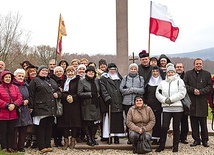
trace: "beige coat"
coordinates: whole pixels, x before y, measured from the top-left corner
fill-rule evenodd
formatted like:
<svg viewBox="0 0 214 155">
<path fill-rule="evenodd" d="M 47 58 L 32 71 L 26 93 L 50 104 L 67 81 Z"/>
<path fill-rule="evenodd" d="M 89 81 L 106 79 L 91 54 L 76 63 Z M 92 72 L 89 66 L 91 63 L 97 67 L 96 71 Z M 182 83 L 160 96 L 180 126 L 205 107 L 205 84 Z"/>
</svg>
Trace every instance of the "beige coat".
<svg viewBox="0 0 214 155">
<path fill-rule="evenodd" d="M 128 126 L 129 130 L 130 131 L 134 131 L 138 133 L 140 129 L 143 129 L 143 131 L 148 133 L 148 134 L 152 135 L 152 130 L 155 124 L 155 116 L 152 110 L 149 106 L 145 105 L 143 105 L 142 109 L 137 108 L 134 104 L 129 110 L 127 116 L 126 125 Z"/>
</svg>

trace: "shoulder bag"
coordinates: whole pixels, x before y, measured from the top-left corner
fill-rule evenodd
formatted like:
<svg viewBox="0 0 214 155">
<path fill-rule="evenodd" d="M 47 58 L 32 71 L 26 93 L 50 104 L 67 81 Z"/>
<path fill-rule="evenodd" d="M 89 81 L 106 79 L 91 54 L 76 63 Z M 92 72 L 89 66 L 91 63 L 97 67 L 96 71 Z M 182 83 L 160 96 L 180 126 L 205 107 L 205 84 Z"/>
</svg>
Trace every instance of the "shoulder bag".
<svg viewBox="0 0 214 155">
<path fill-rule="evenodd" d="M 152 151 L 150 142 L 149 141 L 146 137 L 146 133 L 145 132 L 141 134 L 140 133 L 139 138 L 137 144 L 136 152 L 140 154 L 144 154 Z"/>
</svg>

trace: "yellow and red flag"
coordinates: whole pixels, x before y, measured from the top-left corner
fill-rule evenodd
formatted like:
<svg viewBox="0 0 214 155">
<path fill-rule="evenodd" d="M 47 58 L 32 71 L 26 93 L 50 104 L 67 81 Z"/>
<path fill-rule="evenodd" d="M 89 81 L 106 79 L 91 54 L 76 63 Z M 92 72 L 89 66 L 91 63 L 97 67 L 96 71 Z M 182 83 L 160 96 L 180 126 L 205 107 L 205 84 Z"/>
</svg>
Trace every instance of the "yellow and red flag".
<svg viewBox="0 0 214 155">
<path fill-rule="evenodd" d="M 62 51 L 62 37 L 67 35 L 65 26 L 64 21 L 60 13 L 59 23 L 58 32 L 57 47 L 57 51 L 56 49 L 57 54 L 61 55 Z"/>
</svg>

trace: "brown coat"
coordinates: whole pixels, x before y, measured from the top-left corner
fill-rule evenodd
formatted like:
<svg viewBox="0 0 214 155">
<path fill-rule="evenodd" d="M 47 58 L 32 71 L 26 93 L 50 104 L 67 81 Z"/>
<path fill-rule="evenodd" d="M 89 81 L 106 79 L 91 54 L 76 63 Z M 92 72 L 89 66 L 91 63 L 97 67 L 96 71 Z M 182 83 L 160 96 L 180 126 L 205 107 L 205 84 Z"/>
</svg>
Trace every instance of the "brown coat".
<svg viewBox="0 0 214 155">
<path fill-rule="evenodd" d="M 141 128 L 143 129 L 143 131 L 148 133 L 148 134 L 152 135 L 152 130 L 155 124 L 155 116 L 152 110 L 149 106 L 145 105 L 144 104 L 142 109 L 137 108 L 134 104 L 129 110 L 127 116 L 126 124 L 128 127 L 130 131 L 134 131 L 138 133 Z"/>
</svg>

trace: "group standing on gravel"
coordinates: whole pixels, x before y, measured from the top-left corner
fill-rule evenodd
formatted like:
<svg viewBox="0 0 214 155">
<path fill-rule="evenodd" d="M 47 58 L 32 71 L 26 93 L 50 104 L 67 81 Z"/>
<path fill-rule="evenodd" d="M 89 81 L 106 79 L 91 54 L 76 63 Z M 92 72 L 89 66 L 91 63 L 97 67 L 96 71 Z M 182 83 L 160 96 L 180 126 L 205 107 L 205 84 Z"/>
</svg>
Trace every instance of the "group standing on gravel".
<svg viewBox="0 0 214 155">
<path fill-rule="evenodd" d="M 127 144 L 133 145 L 133 153 L 137 153 L 137 142 L 140 134 L 145 133 L 146 140 L 153 145 L 157 145 L 156 153 L 164 150 L 171 119 L 173 119 L 172 127 L 173 135 L 173 152 L 179 152 L 179 143 L 188 144 L 187 135 L 189 131 L 188 120 L 189 115 L 192 132 L 192 137 L 194 141 L 190 146 L 193 147 L 201 144 L 205 147 L 209 147 L 208 140 L 207 118 L 208 114 L 208 98 L 210 107 L 214 108 L 213 101 L 212 91 L 213 86 L 212 81 L 211 74 L 207 71 L 203 69 L 203 60 L 199 58 L 195 59 L 193 65 L 193 69 L 185 72 L 183 63 L 179 62 L 174 65 L 166 55 L 162 54 L 159 58 L 149 56 L 144 49 L 139 55 L 140 64 L 132 63 L 129 66 L 127 75 L 121 76 L 116 64 L 112 62 L 108 63 L 103 59 L 99 60 L 98 68 L 95 62 L 89 62 L 84 58 L 80 60 L 74 59 L 69 63 L 63 59 L 57 64 L 55 59 L 50 60 L 48 65 L 42 65 L 38 67 L 27 61 L 20 63 L 21 68 L 17 68 L 13 74 L 8 70 L 3 61 L 0 61 L 1 84 L 0 85 L 0 142 L 2 151 L 13 153 L 18 151 L 25 152 L 24 147 L 38 148 L 41 153 L 49 152 L 53 151 L 51 140 L 53 137 L 55 146 L 60 147 L 64 150 L 75 148 L 75 144 L 86 142 L 87 145 L 92 146 L 99 145 L 97 131 L 100 130 L 100 139 L 109 144 L 114 143 L 115 145 L 120 143 L 120 137 L 127 137 Z M 181 100 L 187 95 L 189 95 L 191 102 L 189 114 L 185 114 Z M 56 116 L 56 111 L 57 107 L 56 102 L 61 102 L 63 106 L 63 112 L 62 116 Z"/>
</svg>

